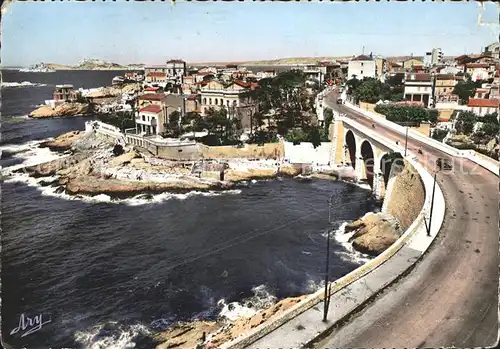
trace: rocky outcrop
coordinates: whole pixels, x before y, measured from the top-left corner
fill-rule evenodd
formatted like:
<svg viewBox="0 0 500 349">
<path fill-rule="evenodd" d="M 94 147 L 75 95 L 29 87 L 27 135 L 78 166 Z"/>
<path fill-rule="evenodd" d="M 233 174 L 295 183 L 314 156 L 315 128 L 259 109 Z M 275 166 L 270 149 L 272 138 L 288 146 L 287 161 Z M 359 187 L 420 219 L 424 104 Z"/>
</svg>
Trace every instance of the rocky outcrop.
<svg viewBox="0 0 500 349">
<path fill-rule="evenodd" d="M 401 229 L 398 222 L 393 217 L 380 213 L 375 214 L 369 214 L 364 217 L 346 225 L 345 229 L 345 233 L 355 232 L 349 240 L 357 251 L 374 256 L 378 255 L 384 251 L 394 243 L 400 236 Z"/>
<path fill-rule="evenodd" d="M 206 191 L 225 190 L 233 188 L 234 184 L 226 182 L 216 182 L 210 183 L 184 179 L 173 179 L 167 182 L 126 181 L 109 178 L 101 178 L 94 176 L 76 176 L 72 177 L 64 177 L 59 183 L 66 185 L 66 191 L 70 194 L 81 194 L 95 196 L 95 195 L 104 194 L 111 196 L 113 198 L 126 198 L 145 193 L 154 194 L 166 192 L 177 193 L 186 193 L 194 190 L 199 191 Z"/>
<path fill-rule="evenodd" d="M 81 103 L 64 103 L 52 108 L 51 106 L 45 105 L 41 106 L 29 114 L 29 117 L 36 118 L 50 118 L 72 116 L 83 115 L 89 113 L 89 105 Z"/>
<path fill-rule="evenodd" d="M 46 147 L 53 151 L 65 151 L 71 149 L 74 143 L 81 138 L 84 134 L 84 132 L 78 131 L 73 131 L 64 134 L 57 137 L 51 141 L 42 142 L 39 147 L 43 148 Z"/>
<path fill-rule="evenodd" d="M 17 170 L 19 172 L 26 172 L 30 175 L 34 177 L 43 177 L 52 176 L 57 174 L 61 171 L 66 169 L 71 168 L 87 158 L 86 154 L 76 154 L 60 158 L 44 163 L 32 166 L 30 166 Z"/>
<path fill-rule="evenodd" d="M 299 297 L 287 298 L 280 301 L 268 308 L 257 312 L 256 314 L 249 318 L 240 318 L 233 322 L 225 325 L 215 322 L 196 321 L 189 323 L 180 324 L 164 332 L 157 335 L 155 339 L 164 342 L 156 347 L 156 349 L 165 349 L 169 348 L 184 349 L 190 349 L 195 348 L 197 344 L 201 344 L 201 340 L 204 331 L 206 334 L 206 340 L 204 344 L 204 348 L 216 348 L 223 344 L 232 340 L 246 333 L 250 330 L 264 323 L 274 316 L 281 313 L 295 305 L 306 298 L 308 296 L 301 296 Z"/>
</svg>

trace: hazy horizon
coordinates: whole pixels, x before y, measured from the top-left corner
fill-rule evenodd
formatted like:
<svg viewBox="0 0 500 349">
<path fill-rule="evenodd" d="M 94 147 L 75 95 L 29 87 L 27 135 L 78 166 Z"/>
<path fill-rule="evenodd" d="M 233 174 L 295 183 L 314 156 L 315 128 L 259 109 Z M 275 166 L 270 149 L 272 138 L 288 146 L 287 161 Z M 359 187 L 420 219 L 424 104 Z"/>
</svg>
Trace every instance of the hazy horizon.
<svg viewBox="0 0 500 349">
<path fill-rule="evenodd" d="M 182 59 L 190 63 L 239 62 L 308 57 L 335 57 L 359 55 L 363 52 L 384 56 L 422 56 L 433 48 L 440 47 L 445 56 L 455 56 L 465 53 L 479 53 L 488 45 L 498 40 L 498 26 L 481 24 L 498 22 L 498 10 L 493 2 L 482 5 L 475 3 L 270 3 L 237 2 L 198 3 L 192 2 L 168 3 L 118 2 L 111 3 L 65 2 L 15 2 L 3 9 L 1 67 L 23 67 L 42 62 L 74 66 L 84 58 L 92 58 L 120 64 L 164 64 L 167 59 Z"/>
</svg>

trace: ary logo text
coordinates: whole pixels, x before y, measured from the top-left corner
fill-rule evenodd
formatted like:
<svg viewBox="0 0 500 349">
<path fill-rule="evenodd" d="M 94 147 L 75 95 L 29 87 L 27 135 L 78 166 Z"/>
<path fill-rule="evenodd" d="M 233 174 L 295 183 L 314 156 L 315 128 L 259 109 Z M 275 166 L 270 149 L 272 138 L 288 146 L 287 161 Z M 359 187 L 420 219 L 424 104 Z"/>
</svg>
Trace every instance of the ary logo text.
<svg viewBox="0 0 500 349">
<path fill-rule="evenodd" d="M 42 326 L 46 324 L 51 322 L 51 319 L 44 321 L 42 313 L 31 318 L 22 313 L 20 316 L 18 326 L 12 330 L 11 329 L 10 335 L 14 335 L 19 332 L 21 334 L 21 338 L 38 331 L 42 328 Z"/>
</svg>

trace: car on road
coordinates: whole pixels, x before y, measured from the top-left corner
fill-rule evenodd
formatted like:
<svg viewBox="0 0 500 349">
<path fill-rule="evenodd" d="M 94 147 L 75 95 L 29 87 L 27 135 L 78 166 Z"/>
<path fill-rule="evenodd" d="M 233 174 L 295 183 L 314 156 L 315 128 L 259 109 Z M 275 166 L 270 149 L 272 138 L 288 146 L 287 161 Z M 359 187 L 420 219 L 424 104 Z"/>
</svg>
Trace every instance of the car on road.
<svg viewBox="0 0 500 349">
<path fill-rule="evenodd" d="M 438 158 L 436 161 L 436 165 L 438 169 L 443 170 L 451 170 L 452 168 L 452 164 L 449 158 Z"/>
</svg>

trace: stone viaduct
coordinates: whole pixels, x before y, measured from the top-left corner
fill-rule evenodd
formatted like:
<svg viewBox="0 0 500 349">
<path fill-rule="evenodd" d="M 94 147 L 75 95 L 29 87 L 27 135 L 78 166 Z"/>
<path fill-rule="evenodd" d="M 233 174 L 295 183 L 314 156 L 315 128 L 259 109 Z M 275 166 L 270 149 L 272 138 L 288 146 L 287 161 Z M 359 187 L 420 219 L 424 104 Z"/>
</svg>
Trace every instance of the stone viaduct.
<svg viewBox="0 0 500 349">
<path fill-rule="evenodd" d="M 395 153 L 393 149 L 400 147 L 395 144 L 388 144 L 387 140 L 378 136 L 375 130 L 369 129 L 350 119 L 337 115 L 330 126 L 330 138 L 332 143 L 331 162 L 353 168 L 355 175 L 357 181 L 369 184 L 376 198 L 384 198 L 389 177 L 392 177 L 391 170 L 395 159 L 402 158 L 400 153 Z"/>
</svg>

